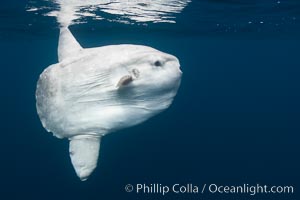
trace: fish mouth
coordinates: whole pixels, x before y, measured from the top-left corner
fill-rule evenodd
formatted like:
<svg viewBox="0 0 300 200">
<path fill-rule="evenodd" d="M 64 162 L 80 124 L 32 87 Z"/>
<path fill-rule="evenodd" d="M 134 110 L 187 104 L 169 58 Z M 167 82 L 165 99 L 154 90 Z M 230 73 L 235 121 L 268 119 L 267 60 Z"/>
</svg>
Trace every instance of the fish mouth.
<svg viewBox="0 0 300 200">
<path fill-rule="evenodd" d="M 180 76 L 181 77 L 183 73 L 181 69 L 181 66 L 179 64 L 178 69 Z"/>
<path fill-rule="evenodd" d="M 177 70 L 180 75 L 180 78 L 182 74 L 180 62 L 178 58 L 172 55 L 168 54 L 167 57 L 166 62 L 169 62 L 171 66 L 174 66 L 172 67 L 177 68 Z"/>
<path fill-rule="evenodd" d="M 170 67 L 172 67 L 175 72 L 179 77 L 180 78 L 181 78 L 183 71 L 182 73 L 181 66 L 178 59 L 174 56 L 175 60 L 174 59 L 167 62 L 170 62 Z"/>
</svg>

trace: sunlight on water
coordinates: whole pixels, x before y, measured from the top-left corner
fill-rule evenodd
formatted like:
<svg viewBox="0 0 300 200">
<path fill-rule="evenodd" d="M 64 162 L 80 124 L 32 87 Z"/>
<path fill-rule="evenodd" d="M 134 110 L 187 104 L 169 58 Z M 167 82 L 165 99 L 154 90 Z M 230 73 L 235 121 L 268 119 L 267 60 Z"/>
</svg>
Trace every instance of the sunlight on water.
<svg viewBox="0 0 300 200">
<path fill-rule="evenodd" d="M 177 22 L 174 15 L 181 12 L 187 5 L 192 0 L 151 0 L 153 1 L 145 0 L 88 0 L 84 1 L 78 0 L 72 0 L 68 1 L 60 0 L 52 0 L 59 8 L 58 10 L 54 8 L 48 12 L 44 14 L 48 16 L 53 16 L 57 17 L 59 23 L 63 26 L 67 26 L 71 24 L 84 22 L 82 19 L 86 17 L 90 17 L 95 20 L 101 20 L 105 19 L 109 21 L 113 21 L 123 23 L 146 22 L 152 22 L 156 23 L 160 22 L 171 23 Z M 33 3 L 27 7 L 27 12 L 36 12 L 42 10 L 49 10 L 49 7 L 38 7 Z"/>
<path fill-rule="evenodd" d="M 29 0 L 26 9 L 35 19 L 35 21 L 30 22 L 29 26 L 37 26 L 43 24 L 43 20 L 48 20 L 52 18 L 40 16 L 55 16 L 61 26 L 86 23 L 93 24 L 98 23 L 102 25 L 115 23 L 123 24 L 152 26 L 176 29 L 182 31 L 193 33 L 210 34 L 227 34 L 231 35 L 234 34 L 242 35 L 250 33 L 267 34 L 276 34 L 289 33 L 298 34 L 299 30 L 300 18 L 298 13 L 299 3 L 293 0 L 281 1 L 266 1 L 217 1 L 205 0 L 201 1 L 183 0 L 84 0 Z"/>
</svg>

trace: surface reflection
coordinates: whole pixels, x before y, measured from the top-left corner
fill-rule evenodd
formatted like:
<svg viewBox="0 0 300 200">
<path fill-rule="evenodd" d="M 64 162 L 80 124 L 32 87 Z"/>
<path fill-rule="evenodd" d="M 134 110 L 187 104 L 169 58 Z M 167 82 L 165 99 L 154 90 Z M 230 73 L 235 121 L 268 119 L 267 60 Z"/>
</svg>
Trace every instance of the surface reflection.
<svg viewBox="0 0 300 200">
<path fill-rule="evenodd" d="M 84 23 L 84 18 L 89 17 L 95 20 L 105 20 L 118 22 L 122 23 L 149 22 L 157 23 L 161 22 L 168 23 L 176 23 L 175 14 L 180 13 L 187 5 L 191 0 L 120 0 L 71 0 L 67 1 L 63 0 L 52 0 L 57 6 L 55 10 L 55 8 L 51 11 L 44 14 L 50 16 L 56 16 L 58 20 L 61 25 L 68 25 L 76 23 Z M 46 8 L 35 6 L 34 3 L 30 6 L 28 6 L 27 11 L 32 12 L 37 12 Z M 49 10 L 49 6 L 47 9 Z"/>
</svg>

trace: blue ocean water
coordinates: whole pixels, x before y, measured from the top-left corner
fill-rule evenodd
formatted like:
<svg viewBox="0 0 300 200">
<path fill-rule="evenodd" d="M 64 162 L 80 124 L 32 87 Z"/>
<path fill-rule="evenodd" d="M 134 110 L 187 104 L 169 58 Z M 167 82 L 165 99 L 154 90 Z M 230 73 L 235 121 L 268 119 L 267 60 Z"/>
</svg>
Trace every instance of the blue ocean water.
<svg viewBox="0 0 300 200">
<path fill-rule="evenodd" d="M 190 2 L 182 12 L 175 15 L 177 23 L 140 23 L 125 24 L 108 21 L 97 21 L 86 18 L 86 23 L 71 26 L 70 29 L 83 47 L 93 47 L 112 44 L 126 43 L 147 45 L 172 54 L 179 58 L 183 74 L 181 87 L 171 107 L 163 113 L 140 125 L 105 136 L 102 142 L 98 167 L 88 181 L 82 182 L 77 178 L 70 161 L 68 150 L 68 141 L 55 138 L 42 127 L 35 108 L 35 93 L 36 83 L 40 73 L 49 65 L 57 62 L 57 48 L 59 28 L 55 18 L 32 13 L 25 11 L 30 1 L 12 1 L 2 3 L 0 10 L 0 24 L 2 113 L 1 122 L 1 199 L 189 199 L 297 199 L 300 176 L 299 146 L 300 118 L 300 59 L 300 4 L 297 0 L 275 1 L 271 0 L 253 1 L 239 1 L 199 0 Z M 163 196 L 159 194 L 145 194 L 127 193 L 124 189 L 125 185 L 139 183 L 172 185 L 176 183 L 200 185 L 204 184 L 237 185 L 245 184 L 294 185 L 295 194 L 259 194 L 255 196 L 231 194 L 170 194 Z M 40 1 L 39 6 L 52 4 Z"/>
</svg>

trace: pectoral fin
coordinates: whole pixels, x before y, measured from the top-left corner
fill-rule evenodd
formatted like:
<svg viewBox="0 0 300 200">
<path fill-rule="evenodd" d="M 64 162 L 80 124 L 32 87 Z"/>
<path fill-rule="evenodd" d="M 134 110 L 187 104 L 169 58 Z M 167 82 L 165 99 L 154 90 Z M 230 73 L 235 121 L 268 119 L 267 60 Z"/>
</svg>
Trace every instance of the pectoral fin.
<svg viewBox="0 0 300 200">
<path fill-rule="evenodd" d="M 133 81 L 133 77 L 130 75 L 126 75 L 121 78 L 120 79 L 117 85 L 117 88 L 120 88 L 127 85 Z"/>
</svg>

